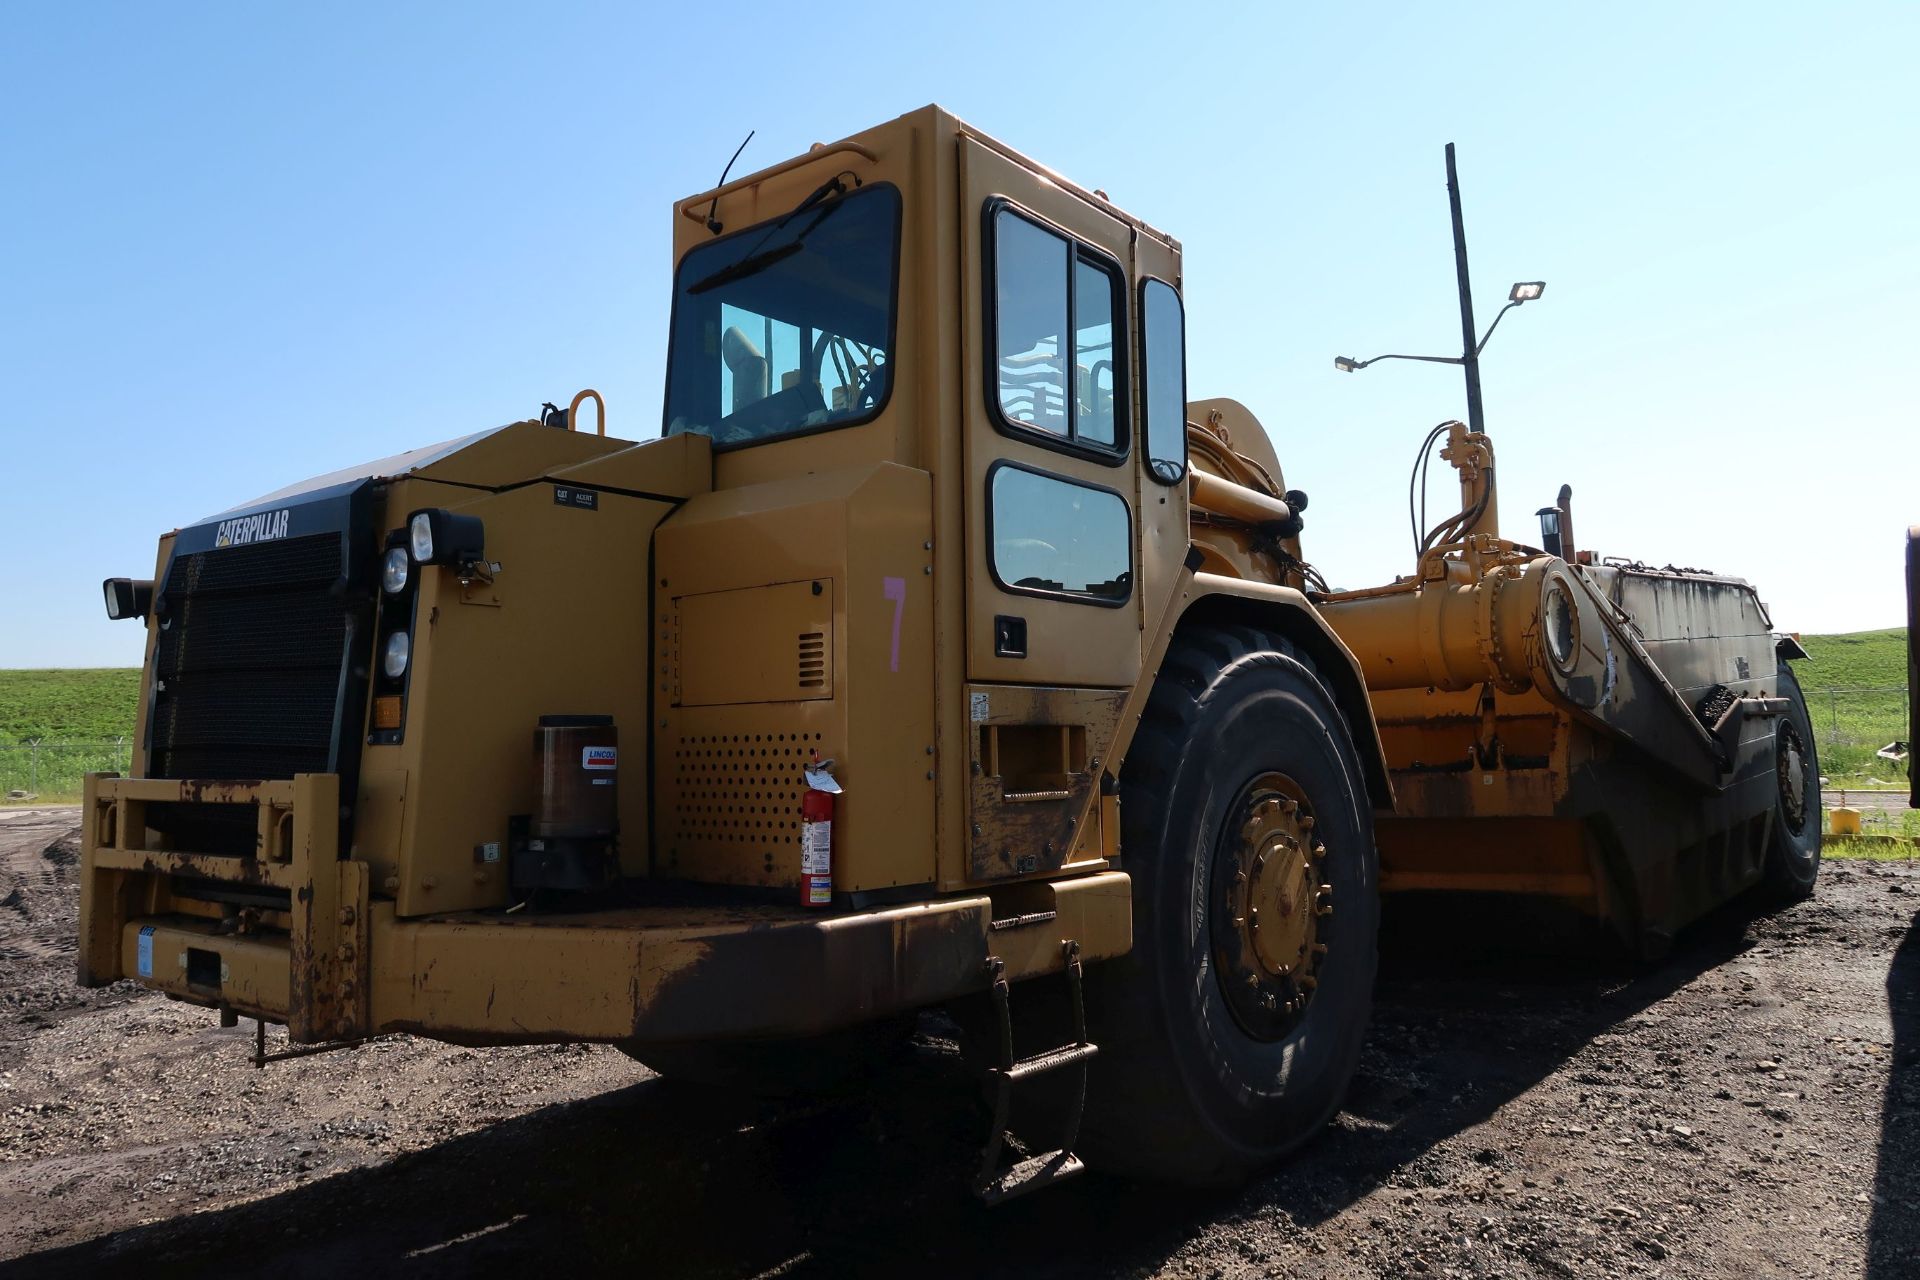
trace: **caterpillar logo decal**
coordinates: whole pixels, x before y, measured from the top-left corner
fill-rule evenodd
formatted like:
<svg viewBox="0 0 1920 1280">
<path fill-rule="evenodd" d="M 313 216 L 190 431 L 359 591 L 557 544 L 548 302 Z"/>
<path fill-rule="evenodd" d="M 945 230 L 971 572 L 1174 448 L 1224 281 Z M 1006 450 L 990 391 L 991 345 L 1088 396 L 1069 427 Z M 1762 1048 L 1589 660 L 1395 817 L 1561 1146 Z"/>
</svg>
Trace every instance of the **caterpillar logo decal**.
<svg viewBox="0 0 1920 1280">
<path fill-rule="evenodd" d="M 289 528 L 290 508 L 221 521 L 217 528 L 213 546 L 220 548 L 278 539 L 286 536 Z"/>
</svg>

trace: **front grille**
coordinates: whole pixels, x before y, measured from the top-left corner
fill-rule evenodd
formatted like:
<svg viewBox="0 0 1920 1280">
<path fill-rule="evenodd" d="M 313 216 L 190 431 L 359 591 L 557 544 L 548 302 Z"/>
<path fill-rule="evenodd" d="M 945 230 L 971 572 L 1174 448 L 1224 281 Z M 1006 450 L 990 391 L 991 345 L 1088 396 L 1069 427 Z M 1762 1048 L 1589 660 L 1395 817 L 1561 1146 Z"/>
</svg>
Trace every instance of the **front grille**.
<svg viewBox="0 0 1920 1280">
<path fill-rule="evenodd" d="M 350 634 L 350 603 L 335 591 L 342 572 L 343 537 L 336 531 L 255 544 L 211 549 L 175 557 L 160 599 L 161 630 L 156 648 L 150 771 L 155 778 L 286 779 L 299 772 L 334 772 L 335 722 Z"/>
</svg>

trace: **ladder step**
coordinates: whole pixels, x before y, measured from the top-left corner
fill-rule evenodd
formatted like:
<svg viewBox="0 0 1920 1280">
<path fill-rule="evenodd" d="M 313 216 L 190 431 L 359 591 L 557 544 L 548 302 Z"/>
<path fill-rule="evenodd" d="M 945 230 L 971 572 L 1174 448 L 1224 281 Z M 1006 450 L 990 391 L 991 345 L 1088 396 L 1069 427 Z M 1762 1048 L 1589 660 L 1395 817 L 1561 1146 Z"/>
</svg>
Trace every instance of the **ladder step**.
<svg viewBox="0 0 1920 1280">
<path fill-rule="evenodd" d="M 1084 1165 L 1078 1157 L 1063 1150 L 1045 1153 L 1020 1161 L 997 1176 L 979 1190 L 980 1198 L 989 1206 L 1034 1191 L 1075 1176 L 1084 1171 Z"/>
<path fill-rule="evenodd" d="M 1078 1043 L 1050 1050 L 1016 1061 L 1010 1069 L 993 1068 L 994 1073 L 1004 1075 L 1009 1081 L 1017 1081 L 1089 1059 L 1098 1053 L 1097 1045 L 1090 1043 Z"/>
</svg>

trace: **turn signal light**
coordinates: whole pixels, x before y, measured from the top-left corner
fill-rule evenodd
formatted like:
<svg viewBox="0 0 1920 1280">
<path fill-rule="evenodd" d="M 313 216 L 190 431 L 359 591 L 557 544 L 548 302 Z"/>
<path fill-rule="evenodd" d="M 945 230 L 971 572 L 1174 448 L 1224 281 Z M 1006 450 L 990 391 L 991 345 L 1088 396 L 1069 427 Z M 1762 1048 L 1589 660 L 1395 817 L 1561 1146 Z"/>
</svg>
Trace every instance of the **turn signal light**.
<svg viewBox="0 0 1920 1280">
<path fill-rule="evenodd" d="M 373 699 L 372 720 L 372 727 L 377 730 L 398 730 L 401 726 L 402 698 L 398 695 L 381 695 Z"/>
</svg>

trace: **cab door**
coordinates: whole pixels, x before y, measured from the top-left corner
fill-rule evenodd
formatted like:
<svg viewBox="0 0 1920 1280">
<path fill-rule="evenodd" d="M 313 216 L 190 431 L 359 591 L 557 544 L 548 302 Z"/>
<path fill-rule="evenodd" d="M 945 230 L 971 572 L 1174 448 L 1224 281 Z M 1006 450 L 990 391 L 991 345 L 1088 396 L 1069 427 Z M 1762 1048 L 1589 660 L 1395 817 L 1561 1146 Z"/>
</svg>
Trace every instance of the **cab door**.
<svg viewBox="0 0 1920 1280">
<path fill-rule="evenodd" d="M 1100 856 L 1105 838 L 1095 797 L 1122 703 L 1140 674 L 1142 640 L 1133 381 L 1129 229 L 1091 204 L 980 142 L 960 139 L 961 232 L 969 305 L 962 345 L 965 368 L 966 646 L 972 761 L 972 873 L 976 880 L 1040 872 Z"/>
</svg>

